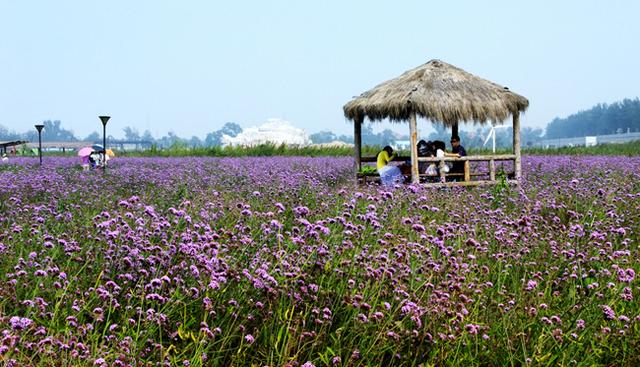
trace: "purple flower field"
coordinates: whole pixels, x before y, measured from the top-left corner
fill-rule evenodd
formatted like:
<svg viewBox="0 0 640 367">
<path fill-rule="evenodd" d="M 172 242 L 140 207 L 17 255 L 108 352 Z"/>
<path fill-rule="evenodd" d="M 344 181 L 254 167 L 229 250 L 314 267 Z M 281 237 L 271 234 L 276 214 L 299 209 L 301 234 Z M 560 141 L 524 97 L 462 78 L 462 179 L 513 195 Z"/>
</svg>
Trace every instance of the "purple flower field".
<svg viewBox="0 0 640 367">
<path fill-rule="evenodd" d="M 389 190 L 376 185 L 355 186 L 351 158 L 116 158 L 106 171 L 82 172 L 77 159 L 45 157 L 42 168 L 34 158 L 17 158 L 0 166 L 0 364 L 10 366 L 292 366 L 563 365 L 640 365 L 640 268 L 638 246 L 640 227 L 640 157 L 525 156 L 522 163 L 524 178 L 521 186 L 460 189 L 427 189 L 410 185 Z"/>
</svg>

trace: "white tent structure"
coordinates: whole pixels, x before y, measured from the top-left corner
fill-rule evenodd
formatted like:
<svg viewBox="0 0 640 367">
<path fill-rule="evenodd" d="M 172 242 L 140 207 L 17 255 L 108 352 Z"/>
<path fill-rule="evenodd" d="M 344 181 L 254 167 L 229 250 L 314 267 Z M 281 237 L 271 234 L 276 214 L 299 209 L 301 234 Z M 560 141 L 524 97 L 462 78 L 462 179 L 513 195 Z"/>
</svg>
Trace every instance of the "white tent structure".
<svg viewBox="0 0 640 367">
<path fill-rule="evenodd" d="M 245 129 L 235 137 L 224 135 L 222 137 L 222 146 L 254 146 L 262 144 L 270 143 L 278 145 L 283 144 L 293 146 L 307 146 L 312 142 L 306 132 L 302 129 L 294 126 L 288 121 L 282 119 L 270 118 L 267 122 L 259 126 L 251 127 Z"/>
</svg>

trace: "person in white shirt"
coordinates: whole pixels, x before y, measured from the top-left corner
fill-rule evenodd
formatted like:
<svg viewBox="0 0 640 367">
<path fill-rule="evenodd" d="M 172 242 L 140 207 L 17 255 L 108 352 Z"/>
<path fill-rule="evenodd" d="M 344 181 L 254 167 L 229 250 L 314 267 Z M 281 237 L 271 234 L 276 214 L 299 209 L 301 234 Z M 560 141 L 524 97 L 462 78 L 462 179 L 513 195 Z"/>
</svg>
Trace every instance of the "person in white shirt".
<svg viewBox="0 0 640 367">
<path fill-rule="evenodd" d="M 436 151 L 436 157 L 438 158 L 453 157 L 458 158 L 461 156 L 457 153 L 452 153 L 446 152 L 446 144 L 442 141 L 434 141 L 433 144 Z M 449 165 L 445 163 L 444 168 L 443 168 L 445 173 L 449 173 L 450 169 Z"/>
</svg>

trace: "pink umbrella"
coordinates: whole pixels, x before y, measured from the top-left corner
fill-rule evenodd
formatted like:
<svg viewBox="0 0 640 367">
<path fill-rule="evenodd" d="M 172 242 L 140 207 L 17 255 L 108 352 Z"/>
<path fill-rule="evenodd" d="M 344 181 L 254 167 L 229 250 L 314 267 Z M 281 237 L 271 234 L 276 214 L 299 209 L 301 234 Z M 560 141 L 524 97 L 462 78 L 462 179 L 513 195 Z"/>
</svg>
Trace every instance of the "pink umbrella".
<svg viewBox="0 0 640 367">
<path fill-rule="evenodd" d="M 82 157 L 89 156 L 93 151 L 94 150 L 90 147 L 82 147 L 78 152 L 78 156 Z"/>
</svg>

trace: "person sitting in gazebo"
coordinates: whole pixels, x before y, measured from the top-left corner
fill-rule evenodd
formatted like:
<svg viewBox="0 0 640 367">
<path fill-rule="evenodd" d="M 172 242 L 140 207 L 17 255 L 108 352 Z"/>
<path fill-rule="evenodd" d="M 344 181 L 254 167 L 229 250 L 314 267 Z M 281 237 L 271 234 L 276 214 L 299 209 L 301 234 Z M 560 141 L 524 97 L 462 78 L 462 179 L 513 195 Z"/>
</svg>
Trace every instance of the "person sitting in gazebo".
<svg viewBox="0 0 640 367">
<path fill-rule="evenodd" d="M 417 145 L 418 157 L 432 157 L 436 154 L 433 149 L 433 143 L 430 141 L 428 142 L 424 140 L 420 140 Z M 419 162 L 418 167 L 419 165 L 419 173 L 422 174 L 426 173 L 429 163 L 427 162 Z"/>
<path fill-rule="evenodd" d="M 434 149 L 436 150 L 436 157 L 438 158 L 453 157 L 458 158 L 461 156 L 457 153 L 450 153 L 446 151 L 446 145 L 443 141 L 437 140 L 433 142 Z M 449 173 L 450 171 L 450 166 L 445 162 L 443 169 L 445 173 Z M 438 167 L 437 173 L 439 176 L 440 172 Z"/>
<path fill-rule="evenodd" d="M 460 139 L 458 135 L 452 136 L 450 141 L 452 148 L 451 152 L 459 157 L 466 156 L 467 154 L 465 149 L 460 143 Z M 464 162 L 458 161 L 453 163 L 450 172 L 453 173 L 464 173 Z"/>
<path fill-rule="evenodd" d="M 394 149 L 389 146 L 385 146 L 382 151 L 378 153 L 377 158 L 377 169 L 380 176 L 381 182 L 384 186 L 392 186 L 399 183 L 402 183 L 404 178 L 399 167 L 389 164 L 395 157 Z"/>
</svg>

